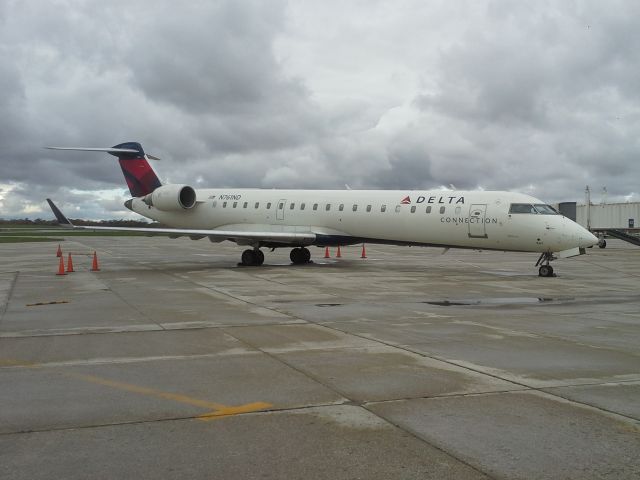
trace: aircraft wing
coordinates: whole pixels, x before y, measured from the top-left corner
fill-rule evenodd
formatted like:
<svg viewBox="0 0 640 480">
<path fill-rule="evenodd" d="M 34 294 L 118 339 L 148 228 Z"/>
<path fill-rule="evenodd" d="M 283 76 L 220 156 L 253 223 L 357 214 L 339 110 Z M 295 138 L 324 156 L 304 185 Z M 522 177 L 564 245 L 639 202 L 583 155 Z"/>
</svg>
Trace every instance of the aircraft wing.
<svg viewBox="0 0 640 480">
<path fill-rule="evenodd" d="M 208 237 L 211 241 L 218 242 L 229 240 L 241 244 L 249 245 L 256 241 L 297 245 L 310 245 L 316 240 L 316 234 L 312 232 L 277 232 L 250 230 L 237 231 L 217 229 L 206 230 L 200 229 L 156 228 L 83 226 L 74 225 L 51 200 L 47 199 L 49 205 L 60 225 L 67 228 L 97 231 L 113 231 L 136 232 L 160 235 L 167 235 L 173 238 L 188 236 L 193 239 Z"/>
</svg>

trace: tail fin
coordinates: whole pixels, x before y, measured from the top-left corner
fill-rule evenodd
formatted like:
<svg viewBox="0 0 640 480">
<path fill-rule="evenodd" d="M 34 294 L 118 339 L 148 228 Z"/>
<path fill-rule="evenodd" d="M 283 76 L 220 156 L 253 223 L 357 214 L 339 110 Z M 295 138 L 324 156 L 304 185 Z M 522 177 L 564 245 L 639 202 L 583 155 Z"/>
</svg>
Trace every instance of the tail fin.
<svg viewBox="0 0 640 480">
<path fill-rule="evenodd" d="M 157 188 L 161 186 L 161 182 L 147 161 L 147 156 L 139 143 L 133 142 L 128 142 L 114 146 L 113 149 L 133 150 L 136 153 L 128 152 L 108 152 L 112 155 L 118 157 L 120 165 L 131 194 L 134 198 L 144 196 L 152 192 Z M 148 158 L 156 158 L 150 156 Z"/>
<path fill-rule="evenodd" d="M 144 196 L 152 192 L 157 188 L 161 186 L 161 182 L 149 164 L 147 159 L 160 160 L 156 157 L 146 154 L 140 144 L 136 142 L 126 142 L 110 148 L 57 147 L 48 147 L 46 148 L 57 150 L 94 151 L 106 152 L 119 158 L 120 165 L 131 194 L 134 198 Z"/>
</svg>

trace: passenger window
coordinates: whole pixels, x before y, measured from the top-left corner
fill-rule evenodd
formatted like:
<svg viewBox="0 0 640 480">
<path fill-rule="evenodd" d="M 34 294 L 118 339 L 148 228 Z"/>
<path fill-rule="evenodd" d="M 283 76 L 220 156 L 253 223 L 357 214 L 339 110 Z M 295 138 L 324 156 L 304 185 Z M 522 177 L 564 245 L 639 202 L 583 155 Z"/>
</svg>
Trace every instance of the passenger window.
<svg viewBox="0 0 640 480">
<path fill-rule="evenodd" d="M 212 207 L 213 205 L 214 209 L 217 205 L 217 201 L 213 201 Z"/>
<path fill-rule="evenodd" d="M 325 206 L 326 211 L 330 211 L 331 205 L 332 204 L 326 204 L 326 208 Z"/>
<path fill-rule="evenodd" d="M 381 205 L 381 212 L 385 212 L 386 210 L 386 205 Z"/>
<path fill-rule="evenodd" d="M 233 208 L 236 208 L 238 203 L 239 202 L 233 202 Z"/>
<path fill-rule="evenodd" d="M 356 212 L 358 207 L 357 204 L 354 204 L 352 208 L 352 211 Z"/>
<path fill-rule="evenodd" d="M 372 207 L 371 205 L 367 205 L 366 210 L 367 212 L 371 212 Z"/>
<path fill-rule="evenodd" d="M 243 207 L 244 208 L 246 209 L 248 206 L 248 202 L 244 202 Z"/>
<path fill-rule="evenodd" d="M 416 206 L 412 206 L 410 211 L 412 212 L 410 213 L 415 213 L 416 209 Z"/>
<path fill-rule="evenodd" d="M 271 202 L 268 202 L 266 206 L 266 208 L 267 210 L 271 208 Z"/>
<path fill-rule="evenodd" d="M 402 206 L 398 205 L 395 208 L 395 212 L 398 213 L 401 211 L 401 207 Z"/>
<path fill-rule="evenodd" d="M 253 208 L 258 209 L 259 207 L 259 202 L 256 202 L 255 205 L 255 207 Z"/>
<path fill-rule="evenodd" d="M 318 205 L 316 202 L 313 206 L 313 210 L 316 211 L 318 209 Z"/>
<path fill-rule="evenodd" d="M 444 214 L 446 209 L 447 208 L 443 206 L 441 207 L 440 208 L 440 214 Z"/>
<path fill-rule="evenodd" d="M 283 210 L 284 206 L 284 202 L 280 202 L 278 206 L 279 211 L 280 210 Z"/>
<path fill-rule="evenodd" d="M 339 207 L 339 211 L 343 211 L 344 209 L 344 204 L 340 204 Z"/>
<path fill-rule="evenodd" d="M 300 210 L 304 210 L 305 208 L 305 203 L 301 203 L 300 208 Z"/>
<path fill-rule="evenodd" d="M 431 206 L 427 206 L 426 209 L 426 213 L 429 214 L 431 213 L 432 209 L 432 207 Z"/>
<path fill-rule="evenodd" d="M 456 206 L 455 213 L 456 215 L 460 215 L 461 211 L 461 207 L 459 205 L 457 208 Z"/>
<path fill-rule="evenodd" d="M 223 208 L 226 208 L 227 204 L 227 203 L 225 200 L 223 203 Z"/>
<path fill-rule="evenodd" d="M 291 202 L 293 203 L 290 203 L 290 210 L 293 210 L 295 207 L 295 203 Z"/>
</svg>

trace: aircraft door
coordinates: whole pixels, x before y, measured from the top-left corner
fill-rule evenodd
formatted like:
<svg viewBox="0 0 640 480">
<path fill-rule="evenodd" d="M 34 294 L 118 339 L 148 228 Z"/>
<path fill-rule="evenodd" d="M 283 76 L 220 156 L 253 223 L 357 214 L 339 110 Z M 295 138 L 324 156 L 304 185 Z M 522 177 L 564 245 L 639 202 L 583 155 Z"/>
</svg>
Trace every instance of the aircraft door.
<svg viewBox="0 0 640 480">
<path fill-rule="evenodd" d="M 488 238 L 486 231 L 486 223 L 485 223 L 487 204 L 474 204 L 470 206 L 469 215 L 469 231 L 468 236 L 474 238 Z"/>
<path fill-rule="evenodd" d="M 287 202 L 286 199 L 280 199 L 277 204 L 276 207 L 276 220 L 284 220 L 284 216 L 285 208 Z"/>
</svg>

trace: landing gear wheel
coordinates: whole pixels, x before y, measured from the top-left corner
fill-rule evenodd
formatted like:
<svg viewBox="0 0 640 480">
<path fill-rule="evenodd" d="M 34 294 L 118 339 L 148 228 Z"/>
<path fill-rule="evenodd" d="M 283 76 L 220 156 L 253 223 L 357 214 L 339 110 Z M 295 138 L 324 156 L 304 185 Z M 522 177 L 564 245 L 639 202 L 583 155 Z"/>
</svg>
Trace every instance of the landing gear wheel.
<svg viewBox="0 0 640 480">
<path fill-rule="evenodd" d="M 606 248 L 607 244 L 606 240 L 602 239 L 603 240 L 600 240 L 598 244 L 599 248 L 603 249 Z"/>
<path fill-rule="evenodd" d="M 311 255 L 308 249 L 304 248 L 293 248 L 290 253 L 290 259 L 292 263 L 297 265 L 302 264 L 308 263 Z"/>
<path fill-rule="evenodd" d="M 540 256 L 535 266 L 539 266 L 539 277 L 555 277 L 553 268 L 548 264 L 552 261 L 556 259 L 551 252 L 543 252 Z"/>
<path fill-rule="evenodd" d="M 250 266 L 255 264 L 255 257 L 254 250 L 248 249 L 244 251 L 243 252 L 241 258 L 241 263 L 246 266 Z"/>
<path fill-rule="evenodd" d="M 539 269 L 539 276 L 544 277 L 553 277 L 554 275 L 553 267 L 549 265 L 541 265 Z"/>
<path fill-rule="evenodd" d="M 242 253 L 241 260 L 241 264 L 245 266 L 258 266 L 263 264 L 264 260 L 264 256 L 263 252 L 258 249 L 252 250 L 254 249 L 247 249 Z"/>
<path fill-rule="evenodd" d="M 303 255 L 301 249 L 297 248 L 295 248 L 291 250 L 290 255 L 290 259 L 293 264 L 301 264 L 304 262 Z"/>
</svg>

